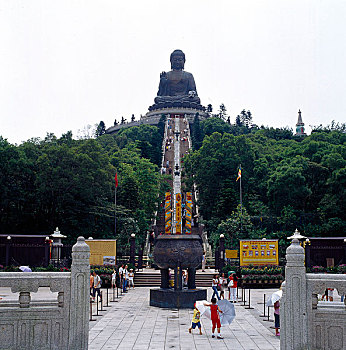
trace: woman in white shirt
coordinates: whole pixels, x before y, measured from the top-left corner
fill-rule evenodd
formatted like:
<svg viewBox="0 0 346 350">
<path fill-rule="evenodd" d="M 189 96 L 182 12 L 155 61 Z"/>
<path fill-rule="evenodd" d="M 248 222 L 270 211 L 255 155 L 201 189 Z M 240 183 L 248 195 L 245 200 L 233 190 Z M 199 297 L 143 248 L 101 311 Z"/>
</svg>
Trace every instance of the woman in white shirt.
<svg viewBox="0 0 346 350">
<path fill-rule="evenodd" d="M 130 271 L 128 275 L 128 279 L 129 283 L 128 282 L 129 289 L 131 286 L 131 284 L 134 290 L 134 274 L 133 269 L 130 269 Z"/>
</svg>

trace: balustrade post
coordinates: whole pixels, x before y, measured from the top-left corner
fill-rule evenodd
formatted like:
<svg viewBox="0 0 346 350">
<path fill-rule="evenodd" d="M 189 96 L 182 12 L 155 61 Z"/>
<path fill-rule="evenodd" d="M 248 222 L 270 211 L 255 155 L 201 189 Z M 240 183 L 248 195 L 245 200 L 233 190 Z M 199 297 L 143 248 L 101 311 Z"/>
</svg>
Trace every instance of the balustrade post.
<svg viewBox="0 0 346 350">
<path fill-rule="evenodd" d="M 64 305 L 64 292 L 58 292 L 58 307 L 63 307 Z"/>
<path fill-rule="evenodd" d="M 30 307 L 30 303 L 31 299 L 30 292 L 20 292 L 19 295 L 19 300 L 20 308 L 28 308 Z"/>
<path fill-rule="evenodd" d="M 77 242 L 72 249 L 71 283 L 70 312 L 69 348 L 71 349 L 88 350 L 89 321 L 90 299 L 89 295 L 90 281 L 89 277 L 90 273 L 89 256 L 90 258 L 90 248 L 85 242 L 84 237 L 78 237 Z"/>
<path fill-rule="evenodd" d="M 286 253 L 285 281 L 282 286 L 283 294 L 280 304 L 280 321 L 281 325 L 280 332 L 280 349 L 285 350 L 308 349 L 308 343 L 307 304 L 307 295 L 305 261 L 305 257 L 304 248 L 300 246 L 298 238 L 293 238 L 291 245 L 287 248 Z"/>
</svg>

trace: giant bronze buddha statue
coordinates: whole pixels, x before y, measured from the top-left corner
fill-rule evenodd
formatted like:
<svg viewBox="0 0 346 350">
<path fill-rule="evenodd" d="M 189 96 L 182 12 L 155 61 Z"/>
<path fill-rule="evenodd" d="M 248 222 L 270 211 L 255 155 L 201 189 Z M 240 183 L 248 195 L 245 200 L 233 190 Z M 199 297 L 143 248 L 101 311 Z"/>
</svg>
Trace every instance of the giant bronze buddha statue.
<svg viewBox="0 0 346 350">
<path fill-rule="evenodd" d="M 198 96 L 194 79 L 192 74 L 183 70 L 185 62 L 185 54 L 180 50 L 174 50 L 170 57 L 171 67 L 171 71 L 167 72 L 162 72 L 160 75 L 160 82 L 157 96 L 154 100 L 155 104 L 148 109 L 151 110 L 170 107 L 182 107 L 189 108 L 204 109 L 204 107 L 200 105 L 200 100 Z"/>
</svg>

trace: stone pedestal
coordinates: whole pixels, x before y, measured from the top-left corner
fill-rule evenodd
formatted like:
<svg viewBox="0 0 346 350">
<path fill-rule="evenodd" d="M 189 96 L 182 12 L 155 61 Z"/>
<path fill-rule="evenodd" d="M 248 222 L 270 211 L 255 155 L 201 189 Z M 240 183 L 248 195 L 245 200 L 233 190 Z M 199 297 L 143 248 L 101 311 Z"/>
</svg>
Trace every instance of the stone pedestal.
<svg viewBox="0 0 346 350">
<path fill-rule="evenodd" d="M 162 235 L 157 238 L 154 250 L 154 258 L 155 262 L 161 269 L 161 289 L 152 289 L 150 292 L 150 305 L 166 308 L 192 308 L 196 300 L 205 300 L 207 297 L 207 291 L 202 289 L 196 289 L 195 279 L 196 269 L 200 266 L 203 254 L 203 249 L 201 239 L 198 235 Z M 182 282 L 182 269 L 188 269 L 188 289 L 183 289 Z M 174 289 L 169 289 L 169 269 L 174 269 Z"/>
<path fill-rule="evenodd" d="M 196 289 L 196 281 L 195 283 L 196 279 L 195 277 L 196 273 L 196 269 L 194 268 L 189 268 L 188 271 L 188 289 Z"/>
<path fill-rule="evenodd" d="M 160 287 L 163 289 L 168 289 L 169 287 L 169 270 L 167 269 L 161 269 L 161 283 Z"/>
<path fill-rule="evenodd" d="M 150 289 L 150 305 L 163 308 L 194 308 L 194 303 L 198 300 L 207 300 L 207 289 L 185 289 L 181 290 L 165 289 L 159 289 Z"/>
</svg>

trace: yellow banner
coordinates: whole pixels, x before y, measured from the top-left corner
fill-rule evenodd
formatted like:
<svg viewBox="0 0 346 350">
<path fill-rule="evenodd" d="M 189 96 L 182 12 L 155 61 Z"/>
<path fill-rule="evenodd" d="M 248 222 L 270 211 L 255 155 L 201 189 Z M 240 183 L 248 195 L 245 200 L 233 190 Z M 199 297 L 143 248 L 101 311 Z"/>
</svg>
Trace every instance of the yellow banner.
<svg viewBox="0 0 346 350">
<path fill-rule="evenodd" d="M 171 213 L 172 215 L 171 211 L 172 210 L 165 212 L 165 219 L 166 221 L 171 219 Z"/>
<path fill-rule="evenodd" d="M 165 232 L 166 234 L 170 234 L 171 233 L 172 219 L 171 200 L 171 194 L 170 192 L 166 192 L 165 195 Z"/>
<path fill-rule="evenodd" d="M 181 228 L 181 223 L 180 222 L 178 223 L 177 221 L 176 226 L 176 234 L 181 234 L 182 233 Z"/>
<path fill-rule="evenodd" d="M 165 197 L 165 211 L 166 211 L 170 210 L 171 206 L 171 194 L 170 192 L 166 192 Z"/>
<path fill-rule="evenodd" d="M 257 265 L 279 265 L 278 254 L 278 240 L 240 240 L 240 266 Z"/>
<path fill-rule="evenodd" d="M 192 202 L 193 204 L 192 199 L 192 194 L 191 192 L 187 192 L 186 195 L 186 209 L 190 211 L 191 213 L 192 211 L 192 205 L 193 207 Z"/>
<path fill-rule="evenodd" d="M 192 194 L 191 192 L 187 192 L 186 195 L 186 203 L 185 220 L 186 218 L 185 226 L 185 230 L 186 234 L 191 234 L 192 218 L 192 209 L 193 205 L 192 200 Z"/>
<path fill-rule="evenodd" d="M 179 223 L 181 222 L 181 195 L 182 194 L 178 193 L 176 195 L 176 222 Z"/>
</svg>

